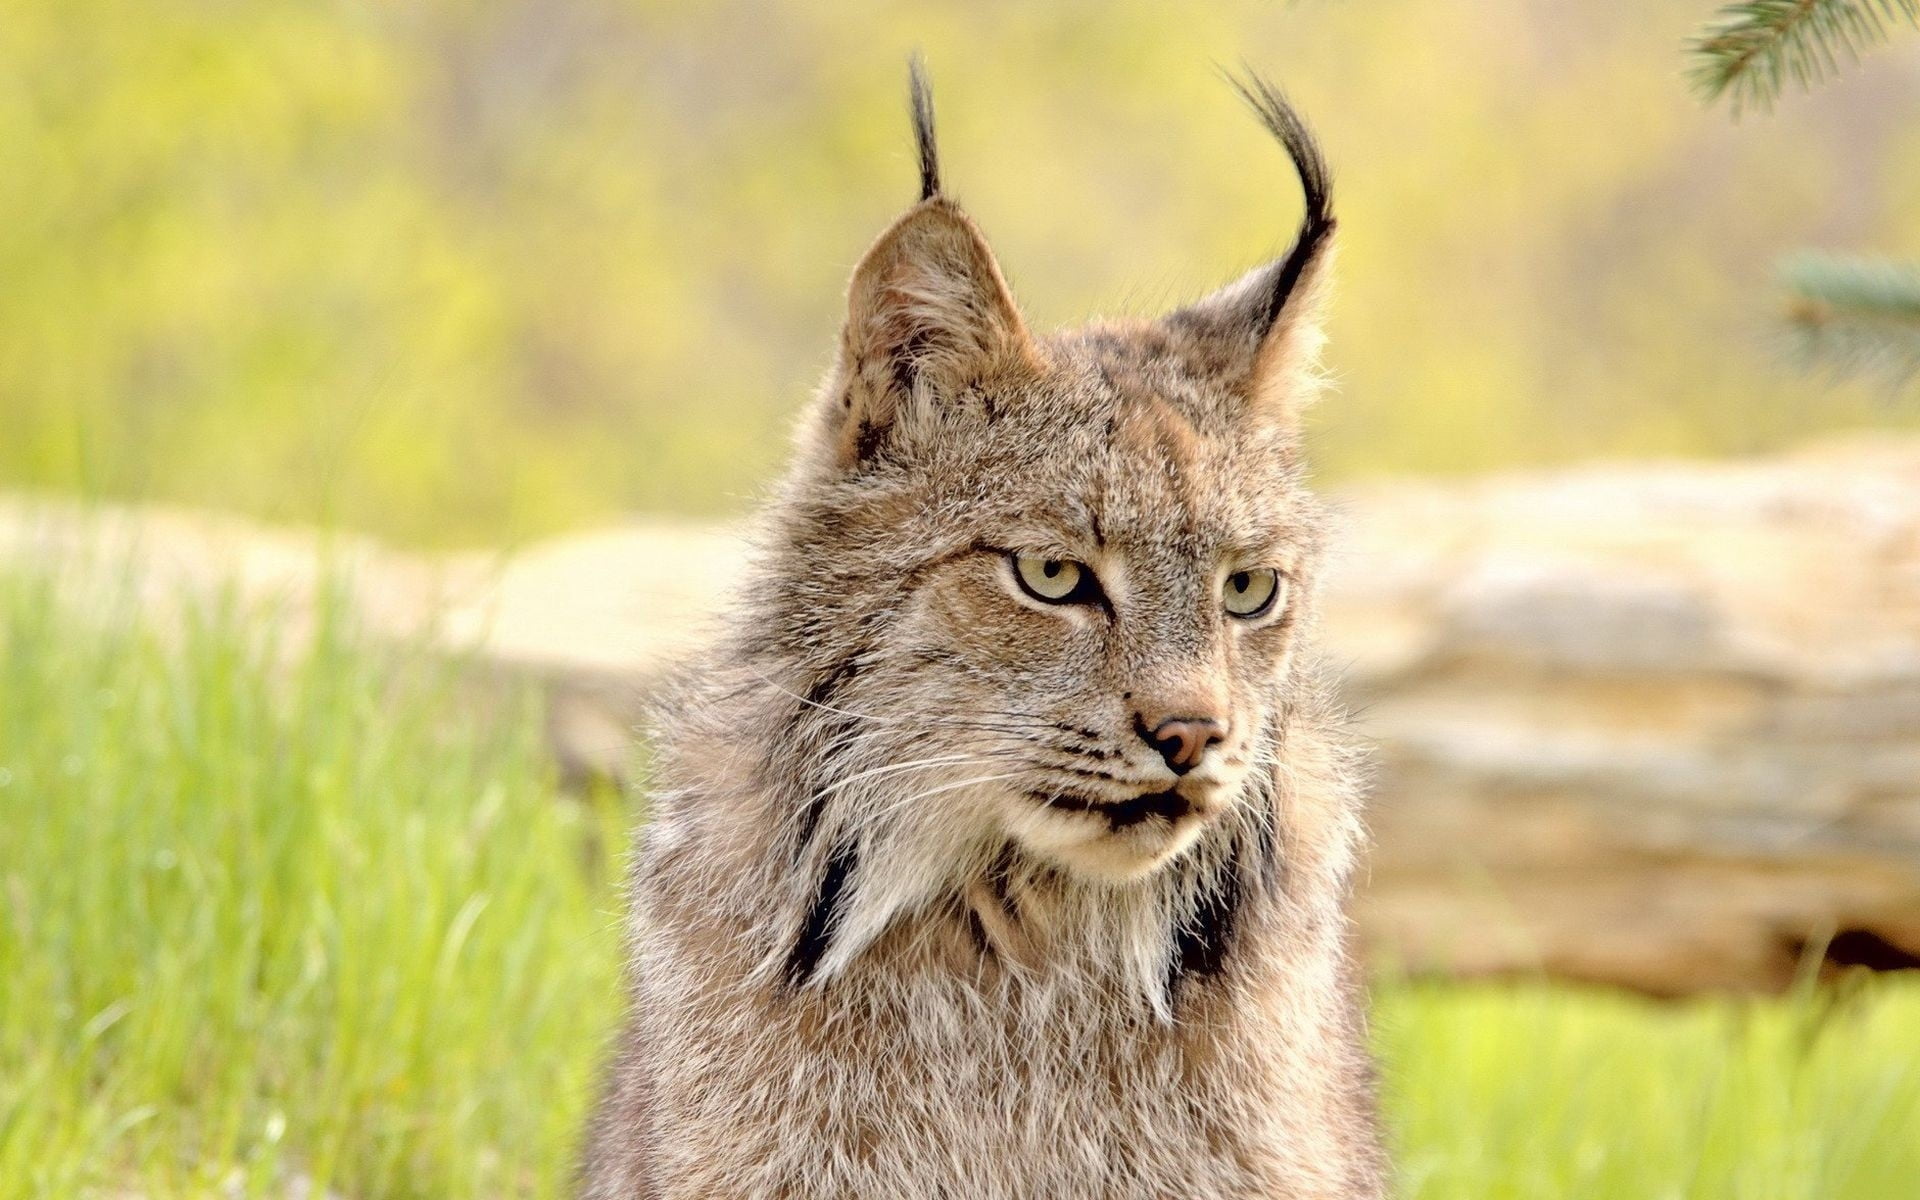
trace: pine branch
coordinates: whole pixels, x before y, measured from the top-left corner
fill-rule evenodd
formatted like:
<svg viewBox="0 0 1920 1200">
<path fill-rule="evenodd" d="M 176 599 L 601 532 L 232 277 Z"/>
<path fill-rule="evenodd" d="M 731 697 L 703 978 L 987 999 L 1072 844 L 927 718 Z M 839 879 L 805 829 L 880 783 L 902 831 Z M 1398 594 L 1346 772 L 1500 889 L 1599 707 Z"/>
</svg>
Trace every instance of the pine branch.
<svg viewBox="0 0 1920 1200">
<path fill-rule="evenodd" d="M 1903 385 L 1920 375 L 1920 265 L 1867 259 L 1849 259 L 1803 253 L 1781 263 L 1780 275 L 1790 294 L 1788 322 L 1805 362 L 1824 365 L 1842 374 L 1879 374 Z"/>
<path fill-rule="evenodd" d="M 1725 96 L 1736 114 L 1748 108 L 1768 109 L 1790 81 L 1805 90 L 1833 76 L 1847 63 L 1855 62 L 1869 49 L 1887 40 L 1900 25 L 1920 29 L 1920 0 L 1745 0 L 1724 5 L 1688 45 L 1693 59 L 1688 75 L 1697 90 L 1708 103 Z"/>
</svg>

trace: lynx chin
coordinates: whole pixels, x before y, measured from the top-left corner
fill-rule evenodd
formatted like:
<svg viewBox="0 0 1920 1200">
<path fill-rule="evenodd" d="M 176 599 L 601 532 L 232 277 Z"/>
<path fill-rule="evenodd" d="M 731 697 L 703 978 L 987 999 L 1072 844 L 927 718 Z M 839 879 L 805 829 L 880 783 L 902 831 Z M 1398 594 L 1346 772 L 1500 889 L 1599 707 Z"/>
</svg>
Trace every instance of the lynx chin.
<svg viewBox="0 0 1920 1200">
<path fill-rule="evenodd" d="M 792 468 L 764 515 L 760 549 L 723 640 L 658 705 L 650 818 L 631 881 L 631 1014 L 591 1131 L 582 1184 L 588 1200 L 1179 1200 L 1380 1198 L 1384 1189 L 1361 999 L 1343 906 L 1361 837 L 1351 755 L 1307 649 L 1325 516 L 1304 485 L 1299 417 L 1320 386 L 1318 313 L 1334 241 L 1327 168 L 1309 131 L 1278 90 L 1253 76 L 1235 84 L 1299 173 L 1306 214 L 1286 255 L 1170 315 L 1038 335 L 1027 327 L 980 231 L 941 187 L 929 93 L 916 63 L 911 90 L 921 198 L 871 246 L 853 273 L 836 363 L 804 418 Z"/>
</svg>

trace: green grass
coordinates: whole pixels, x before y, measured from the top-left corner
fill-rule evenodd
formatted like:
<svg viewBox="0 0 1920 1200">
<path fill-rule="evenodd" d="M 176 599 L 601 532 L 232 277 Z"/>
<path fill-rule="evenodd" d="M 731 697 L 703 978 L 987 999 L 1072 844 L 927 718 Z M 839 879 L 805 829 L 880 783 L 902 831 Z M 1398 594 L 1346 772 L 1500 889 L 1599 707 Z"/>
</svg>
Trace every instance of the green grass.
<svg viewBox="0 0 1920 1200">
<path fill-rule="evenodd" d="M 536 715 L 524 705 L 481 704 L 452 668 L 358 645 L 349 632 L 324 624 L 312 650 L 293 653 L 231 614 L 211 613 L 164 638 L 132 619 L 104 631 L 61 615 L 47 586 L 0 579 L 0 1197 L 279 1195 L 303 1177 L 350 1198 L 560 1195 L 615 1002 L 618 951 L 610 864 L 620 852 L 617 805 L 560 796 L 540 755 Z M 1405 1196 L 1424 1200 L 1565 1197 L 1881 1200 L 1912 1194 L 1920 1162 L 1920 985 L 1889 980 L 1833 1005 L 1827 997 L 1655 1005 L 1612 995 L 1557 988 L 1395 984 L 1379 989 L 1378 1024 Z"/>
<path fill-rule="evenodd" d="M 1617 994 L 1535 984 L 1518 988 L 1421 984 L 1378 989 L 1375 1012 L 1404 1196 L 1432 1200 L 1540 1200 L 1546 1198 L 1657 1200 L 1895 1200 L 1920 1195 L 1920 981 L 1879 979 L 1858 987 L 1773 1000 L 1716 999 L 1665 1004 Z"/>
<path fill-rule="evenodd" d="M 141 629 L 102 635 L 57 618 L 46 588 L 0 585 L 0 1169 L 0 1197 L 215 1195 L 236 1172 L 248 1195 L 275 1195 L 300 1175 L 354 1198 L 558 1195 L 602 1034 L 615 1013 L 616 961 L 602 813 L 556 797 L 528 710 L 485 713 L 449 670 L 357 652 L 331 627 L 285 671 L 272 670 L 280 648 L 215 613 L 168 643 Z"/>
</svg>

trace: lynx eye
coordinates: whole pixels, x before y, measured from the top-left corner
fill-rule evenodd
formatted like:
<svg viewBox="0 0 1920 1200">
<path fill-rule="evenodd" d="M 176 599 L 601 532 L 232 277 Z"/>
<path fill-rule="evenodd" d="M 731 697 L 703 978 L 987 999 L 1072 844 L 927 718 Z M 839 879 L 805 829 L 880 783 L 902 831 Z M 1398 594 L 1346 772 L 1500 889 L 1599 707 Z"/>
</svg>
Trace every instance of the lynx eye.
<svg viewBox="0 0 1920 1200">
<path fill-rule="evenodd" d="M 1281 590 L 1281 581 L 1277 570 L 1272 568 L 1253 568 L 1234 572 L 1226 578 L 1222 602 L 1228 613 L 1239 618 L 1250 619 L 1264 615 L 1273 608 Z"/>
<path fill-rule="evenodd" d="M 1022 589 L 1034 598 L 1050 604 L 1059 604 L 1089 601 L 1097 592 L 1092 573 L 1084 564 L 1068 559 L 1053 559 L 1034 554 L 1015 552 L 1011 556 L 1015 576 Z"/>
</svg>

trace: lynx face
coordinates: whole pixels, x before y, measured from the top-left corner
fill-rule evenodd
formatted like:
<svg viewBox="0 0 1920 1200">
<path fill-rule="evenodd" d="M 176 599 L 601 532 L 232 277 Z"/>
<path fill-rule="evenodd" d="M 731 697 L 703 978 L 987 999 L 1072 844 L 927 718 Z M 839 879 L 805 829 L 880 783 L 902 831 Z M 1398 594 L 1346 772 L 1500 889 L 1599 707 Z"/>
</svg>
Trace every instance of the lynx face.
<svg viewBox="0 0 1920 1200">
<path fill-rule="evenodd" d="M 867 584 L 897 587 L 897 615 L 878 629 L 853 694 L 903 699 L 907 715 L 930 718 L 913 758 L 955 760 L 940 784 L 919 775 L 922 791 L 980 776 L 981 785 L 928 796 L 942 820 L 969 821 L 1057 865 L 1101 879 L 1127 880 L 1170 860 L 1238 799 L 1250 769 L 1272 750 L 1276 704 L 1313 562 L 1318 513 L 1298 487 L 1288 424 L 1205 376 L 1176 323 L 1068 335 L 1038 344 L 1031 362 L 960 385 L 919 383 L 913 401 L 937 412 L 874 435 L 831 492 L 836 524 L 869 531 L 839 551 L 874 563 Z"/>
<path fill-rule="evenodd" d="M 1304 490 L 1297 455 L 1298 414 L 1318 385 L 1316 302 L 1330 244 L 1324 164 L 1278 94 L 1256 84 L 1247 98 L 1293 156 L 1307 192 L 1307 218 L 1288 256 L 1159 321 L 1102 324 L 1041 338 L 1028 331 L 980 231 L 939 188 L 929 111 L 917 96 L 924 196 L 870 250 L 855 271 L 838 360 L 806 425 L 757 594 L 764 643 L 800 672 L 780 684 L 796 706 L 787 752 L 806 765 L 794 817 L 796 852 L 818 882 L 789 970 L 832 972 L 899 912 L 972 880 L 1032 867 L 1103 887 L 1125 887 L 1188 855 L 1209 856 L 1176 909 L 1225 886 L 1248 839 L 1272 841 L 1270 797 L 1286 727 L 1292 649 L 1310 603 L 1322 512 Z"/>
</svg>

